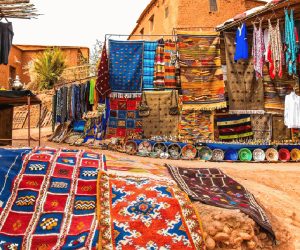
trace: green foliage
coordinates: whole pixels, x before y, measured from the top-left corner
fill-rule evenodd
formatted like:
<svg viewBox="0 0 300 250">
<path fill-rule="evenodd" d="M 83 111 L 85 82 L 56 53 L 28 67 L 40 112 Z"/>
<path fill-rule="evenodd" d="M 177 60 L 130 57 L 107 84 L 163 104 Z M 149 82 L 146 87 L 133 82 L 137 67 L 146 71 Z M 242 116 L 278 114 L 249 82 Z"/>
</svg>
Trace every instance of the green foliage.
<svg viewBox="0 0 300 250">
<path fill-rule="evenodd" d="M 49 89 L 53 88 L 54 84 L 58 81 L 63 72 L 66 67 L 65 60 L 63 54 L 60 49 L 56 48 L 52 48 L 54 49 L 49 49 L 38 55 L 36 59 L 34 60 L 33 65 L 33 70 L 36 75 L 37 80 L 39 83 L 39 88 L 42 89 Z"/>
</svg>

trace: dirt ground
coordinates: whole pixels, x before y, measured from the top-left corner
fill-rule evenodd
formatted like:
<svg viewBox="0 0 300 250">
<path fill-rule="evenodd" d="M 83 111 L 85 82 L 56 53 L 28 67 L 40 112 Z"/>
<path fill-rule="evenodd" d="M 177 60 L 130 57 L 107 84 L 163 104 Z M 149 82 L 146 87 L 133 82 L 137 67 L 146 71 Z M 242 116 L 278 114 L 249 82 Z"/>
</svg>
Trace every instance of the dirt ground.
<svg viewBox="0 0 300 250">
<path fill-rule="evenodd" d="M 255 248 L 250 247 L 246 248 L 239 247 L 233 249 L 280 249 L 285 250 L 300 249 L 300 163 L 221 163 L 205 162 L 197 160 L 193 161 L 152 159 L 126 155 L 118 152 L 102 151 L 106 155 L 108 159 L 112 158 L 117 159 L 126 159 L 145 164 L 151 164 L 164 165 L 164 163 L 168 163 L 172 165 L 186 167 L 217 167 L 246 187 L 250 192 L 254 194 L 258 201 L 262 204 L 271 220 L 273 228 L 280 243 L 277 247 L 271 248 L 267 247 Z M 42 128 L 42 146 L 57 147 L 69 147 L 68 145 L 51 143 L 47 141 L 47 137 L 51 134 L 51 128 Z M 13 130 L 13 137 L 26 138 L 27 134 L 27 130 Z M 27 146 L 27 141 L 14 141 L 13 146 L 18 147 Z M 32 131 L 32 137 L 37 139 L 37 128 Z M 37 145 L 37 142 L 32 141 L 31 147 Z M 221 246 L 217 247 L 209 249 L 223 249 Z M 200 207 L 201 210 L 206 207 Z"/>
</svg>

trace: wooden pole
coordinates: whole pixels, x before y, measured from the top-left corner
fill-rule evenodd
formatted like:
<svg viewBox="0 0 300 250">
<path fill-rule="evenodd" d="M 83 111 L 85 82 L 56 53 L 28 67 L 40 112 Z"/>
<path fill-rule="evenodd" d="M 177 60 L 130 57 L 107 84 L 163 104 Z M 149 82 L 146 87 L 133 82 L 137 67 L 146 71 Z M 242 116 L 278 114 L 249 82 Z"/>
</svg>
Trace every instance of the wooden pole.
<svg viewBox="0 0 300 250">
<path fill-rule="evenodd" d="M 28 145 L 30 148 L 30 108 L 31 104 L 30 95 L 28 95 L 27 98 L 28 113 Z"/>
<path fill-rule="evenodd" d="M 38 146 L 40 146 L 41 140 L 41 116 L 42 104 L 39 104 L 39 137 Z"/>
</svg>

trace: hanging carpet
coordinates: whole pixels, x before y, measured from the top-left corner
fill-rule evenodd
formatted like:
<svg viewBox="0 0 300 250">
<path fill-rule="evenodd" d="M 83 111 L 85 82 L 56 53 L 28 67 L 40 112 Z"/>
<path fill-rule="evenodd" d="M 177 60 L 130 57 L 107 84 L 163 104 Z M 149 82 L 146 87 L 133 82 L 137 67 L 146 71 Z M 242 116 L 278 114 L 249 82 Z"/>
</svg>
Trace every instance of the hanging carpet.
<svg viewBox="0 0 300 250">
<path fill-rule="evenodd" d="M 109 40 L 109 78 L 110 86 L 113 92 L 141 92 L 142 88 L 143 57 L 144 45 L 143 41 L 119 41 Z"/>
<path fill-rule="evenodd" d="M 257 202 L 252 194 L 240 184 L 228 176 L 220 170 L 215 168 L 201 168 L 197 169 L 185 168 L 180 168 L 168 165 L 167 166 L 173 178 L 184 192 L 186 192 L 192 200 L 200 201 L 205 204 L 230 209 L 238 209 L 252 218 L 259 225 L 270 234 L 270 235 L 275 240 L 275 236 L 268 218 L 263 209 Z"/>
<path fill-rule="evenodd" d="M 200 140 L 212 140 L 213 138 L 213 125 L 211 117 L 211 113 L 207 111 L 196 110 L 190 109 L 191 110 L 185 109 L 181 112 L 179 128 L 179 137 L 182 141 L 186 141 L 187 142 L 192 143 L 196 142 Z"/>
<path fill-rule="evenodd" d="M 155 55 L 154 74 L 154 88 L 164 88 L 165 86 L 165 77 L 164 79 L 165 74 L 164 55 L 164 50 L 165 44 L 163 39 L 160 39 L 158 42 L 158 46 L 157 46 Z"/>
<path fill-rule="evenodd" d="M 142 117 L 143 125 L 143 130 L 145 138 L 151 138 L 151 136 L 178 136 L 178 129 L 179 115 L 170 115 L 169 113 L 172 99 L 172 105 L 176 105 L 178 98 L 178 94 L 175 90 L 172 97 L 172 91 L 148 91 L 144 92 L 147 103 L 150 109 L 150 115 L 146 117 Z"/>
<path fill-rule="evenodd" d="M 177 58 L 176 43 L 171 41 L 167 41 L 165 42 L 164 51 L 164 62 L 165 74 L 164 78 L 165 88 L 170 89 L 179 87 L 181 86 L 177 86 L 176 75 L 176 68 L 175 66 Z"/>
<path fill-rule="evenodd" d="M 98 178 L 98 197 L 97 201 L 99 226 L 100 224 L 99 245 L 100 249 L 107 249 L 111 250 L 120 249 L 124 250 L 128 249 L 205 249 L 200 220 L 187 196 L 183 192 L 177 188 L 175 183 L 147 178 L 130 176 L 124 177 L 104 174 L 106 173 L 101 173 Z"/>
<path fill-rule="evenodd" d="M 23 162 L 20 172 L 16 177 L 12 187 L 10 196 L 0 216 L 0 247 L 6 249 L 96 249 L 96 244 L 98 238 L 96 212 L 96 187 L 98 171 L 102 169 L 102 155 L 79 150 L 59 150 L 47 148 L 36 148 L 31 153 L 27 154 Z"/>
<path fill-rule="evenodd" d="M 200 32 L 193 34 L 183 33 L 182 31 L 178 35 L 178 45 L 181 81 L 183 100 L 186 109 L 211 110 L 220 109 L 226 107 L 226 103 L 224 95 L 225 91 L 225 87 L 223 79 L 223 74 L 221 66 L 220 49 L 220 42 L 219 33 L 213 32 L 208 33 Z"/>
<path fill-rule="evenodd" d="M 138 107 L 141 99 L 140 97 L 134 98 L 116 98 L 110 97 L 110 111 L 108 123 L 108 127 L 106 135 L 107 138 L 118 137 L 122 138 L 130 135 L 137 134 L 142 132 L 142 120 L 138 113 Z"/>
<path fill-rule="evenodd" d="M 292 136 L 291 131 L 292 130 L 285 126 L 284 121 L 284 117 L 282 116 L 275 115 L 273 116 L 272 117 L 272 140 L 274 141 L 278 141 L 291 140 Z"/>
<path fill-rule="evenodd" d="M 227 68 L 227 87 L 229 102 L 229 112 L 233 114 L 264 114 L 264 92 L 263 83 L 261 79 L 257 81 L 255 75 L 254 67 L 253 62 L 253 58 L 246 60 L 240 60 L 236 62 L 234 59 L 235 47 L 235 35 L 231 33 L 224 33 L 225 41 L 226 62 Z"/>
<path fill-rule="evenodd" d="M 270 114 L 266 114 L 262 115 L 263 114 L 259 114 L 255 115 L 251 115 L 251 123 L 253 134 L 253 139 L 256 140 L 267 141 L 271 141 L 272 139 L 272 118 Z"/>
<path fill-rule="evenodd" d="M 144 44 L 143 71 L 143 89 L 153 89 L 154 87 L 153 83 L 154 79 L 154 67 L 156 51 L 158 43 L 159 42 L 145 41 Z"/>
</svg>

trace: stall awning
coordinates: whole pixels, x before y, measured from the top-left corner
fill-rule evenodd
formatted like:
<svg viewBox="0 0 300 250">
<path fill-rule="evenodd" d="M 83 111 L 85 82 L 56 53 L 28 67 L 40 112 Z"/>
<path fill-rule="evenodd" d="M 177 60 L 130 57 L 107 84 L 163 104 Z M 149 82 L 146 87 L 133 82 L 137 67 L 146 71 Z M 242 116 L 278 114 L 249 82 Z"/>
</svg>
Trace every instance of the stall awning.
<svg viewBox="0 0 300 250">
<path fill-rule="evenodd" d="M 7 91 L 3 90 L 5 91 L 0 91 L 0 106 L 20 106 L 28 104 L 28 97 L 30 97 L 30 104 L 32 105 L 41 104 L 41 100 L 29 90 L 15 91 Z"/>
</svg>

